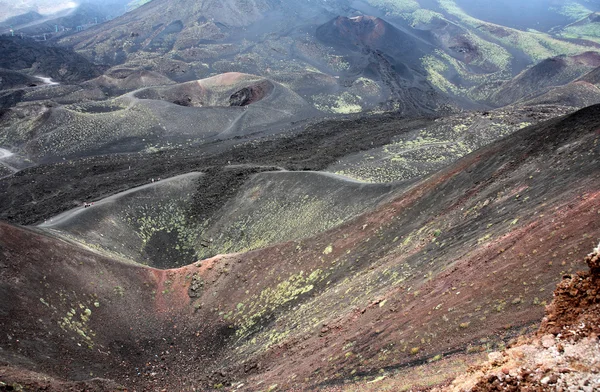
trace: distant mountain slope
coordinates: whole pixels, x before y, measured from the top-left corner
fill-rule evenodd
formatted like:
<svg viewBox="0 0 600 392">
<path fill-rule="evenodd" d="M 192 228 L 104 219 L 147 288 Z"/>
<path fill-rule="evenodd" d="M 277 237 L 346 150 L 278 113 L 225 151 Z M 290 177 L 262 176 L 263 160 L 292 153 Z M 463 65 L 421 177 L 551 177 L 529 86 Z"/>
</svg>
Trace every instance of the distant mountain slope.
<svg viewBox="0 0 600 392">
<path fill-rule="evenodd" d="M 261 19 L 264 11 L 270 9 L 268 2 L 261 0 L 244 1 L 240 0 L 229 0 L 222 2 L 207 0 L 198 1 L 180 0 L 154 0 L 133 11 L 102 25 L 63 40 L 64 44 L 73 45 L 78 50 L 104 62 L 115 62 L 124 61 L 123 57 L 138 50 L 156 51 L 166 53 L 176 45 L 181 49 L 190 48 L 201 41 L 222 38 L 227 35 L 222 30 L 229 26 L 247 26 Z"/>
<path fill-rule="evenodd" d="M 402 31 L 380 18 L 369 16 L 360 16 L 349 18 L 340 16 L 316 28 L 316 37 L 326 44 L 335 48 L 344 48 L 359 52 L 366 49 L 381 52 L 393 59 L 399 66 L 396 70 L 401 76 L 410 77 L 399 67 L 403 65 L 415 69 L 421 69 L 421 58 L 433 50 L 432 45 Z"/>
<path fill-rule="evenodd" d="M 239 0 L 191 2 L 187 0 L 154 0 L 121 17 L 61 40 L 61 44 L 70 46 L 94 62 L 158 71 L 176 81 L 188 81 L 233 71 L 260 75 L 288 85 L 323 112 L 344 114 L 372 110 L 397 110 L 410 115 L 423 110 L 437 110 L 445 104 L 430 98 L 432 85 L 438 95 L 453 95 L 457 104 L 470 108 L 488 104 L 505 105 L 523 94 L 498 93 L 499 86 L 540 61 L 560 55 L 576 56 L 588 51 L 600 51 L 600 45 L 592 40 L 568 37 L 556 30 L 545 31 L 523 30 L 497 24 L 472 16 L 469 12 L 482 16 L 489 12 L 466 3 L 449 0 L 430 2 L 412 0 L 405 2 L 374 0 L 359 2 L 347 0 L 319 1 L 303 4 L 262 0 L 243 1 Z M 560 28 L 575 20 L 539 2 L 530 7 L 555 16 Z M 415 69 L 423 78 L 416 84 L 399 83 L 390 75 L 413 81 Z M 397 104 L 417 100 L 417 104 Z"/>
<path fill-rule="evenodd" d="M 354 52 L 343 43 L 340 51 L 316 40 L 314 30 L 315 26 L 331 19 L 332 13 L 343 12 L 346 0 L 332 2 L 318 1 L 306 6 L 290 2 L 230 0 L 226 2 L 205 1 L 192 3 L 182 0 L 155 0 L 117 19 L 63 39 L 60 43 L 73 47 L 88 58 L 100 63 L 121 64 L 127 67 L 151 69 L 160 72 L 177 81 L 188 81 L 233 71 L 260 75 L 288 85 L 323 112 L 349 114 L 378 107 L 390 100 L 400 103 L 396 109 L 408 115 L 430 112 L 443 105 L 422 76 L 417 83 L 398 86 L 392 74 L 402 72 L 407 80 L 414 80 L 413 73 L 405 68 L 423 69 L 419 63 L 419 52 L 413 52 L 410 59 L 400 52 L 396 45 L 383 43 L 407 34 L 388 24 L 390 35 L 372 48 L 370 53 Z"/>
<path fill-rule="evenodd" d="M 2 9 L 2 14 L 0 14 L 0 21 L 4 21 L 10 18 L 16 17 L 18 22 L 19 15 L 34 12 L 41 14 L 51 14 L 71 9 L 77 5 L 73 0 L 35 0 L 35 3 L 28 1 L 20 1 L 18 2 L 10 0 L 0 0 L 0 9 Z"/>
<path fill-rule="evenodd" d="M 575 22 L 566 26 L 560 30 L 560 34 L 562 37 L 574 39 L 586 39 L 600 44 L 600 12 L 594 12 Z"/>
<path fill-rule="evenodd" d="M 100 74 L 99 68 L 83 57 L 65 48 L 47 46 L 41 43 L 26 39 L 21 39 L 17 37 L 0 37 L 0 68 L 18 71 L 23 71 L 33 76 L 38 75 L 49 77 L 58 81 L 71 82 L 81 82 L 99 76 Z"/>
<path fill-rule="evenodd" d="M 33 22 L 38 21 L 44 18 L 43 16 L 38 13 L 34 11 L 30 11 L 20 15 L 14 16 L 4 20 L 4 21 L 0 22 L 0 27 L 8 27 L 21 25 Z"/>
<path fill-rule="evenodd" d="M 598 67 L 600 67 L 600 52 L 587 52 L 580 55 L 574 56 L 560 56 L 544 60 L 523 72 L 512 80 L 501 85 L 495 93 L 491 96 L 490 101 L 497 106 L 504 106 L 518 101 L 526 97 L 530 99 L 538 95 L 545 93 L 549 88 L 563 86 L 568 84 L 587 74 Z"/>
</svg>

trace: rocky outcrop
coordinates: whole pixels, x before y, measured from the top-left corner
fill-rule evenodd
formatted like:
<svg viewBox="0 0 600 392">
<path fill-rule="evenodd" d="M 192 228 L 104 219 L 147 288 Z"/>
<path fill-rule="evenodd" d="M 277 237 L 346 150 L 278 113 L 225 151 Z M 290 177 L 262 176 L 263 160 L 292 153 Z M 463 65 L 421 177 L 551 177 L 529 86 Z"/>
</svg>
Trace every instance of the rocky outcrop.
<svg viewBox="0 0 600 392">
<path fill-rule="evenodd" d="M 600 346 L 598 337 L 600 333 L 600 245 L 584 259 L 591 271 L 565 276 L 555 291 L 553 301 L 546 309 L 546 315 L 536 336 L 529 339 L 524 339 L 515 346 L 503 352 L 493 352 L 488 355 L 489 361 L 480 366 L 471 369 L 467 374 L 460 376 L 445 390 L 458 391 L 595 391 L 600 388 Z"/>
<path fill-rule="evenodd" d="M 554 300 L 547 308 L 547 314 L 542 323 L 539 334 L 543 335 L 550 334 L 566 339 L 573 339 L 577 340 L 587 336 L 600 335 L 600 251 L 597 247 L 593 252 L 588 255 L 585 260 L 590 270 L 589 272 L 580 272 L 574 275 L 565 276 L 554 293 Z"/>
</svg>

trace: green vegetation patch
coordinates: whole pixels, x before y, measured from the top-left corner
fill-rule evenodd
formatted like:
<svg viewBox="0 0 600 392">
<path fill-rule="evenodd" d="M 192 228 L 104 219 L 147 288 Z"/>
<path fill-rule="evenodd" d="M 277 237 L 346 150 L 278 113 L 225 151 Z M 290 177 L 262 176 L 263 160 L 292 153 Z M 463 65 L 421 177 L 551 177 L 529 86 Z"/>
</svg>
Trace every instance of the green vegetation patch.
<svg viewBox="0 0 600 392">
<path fill-rule="evenodd" d="M 274 313 L 279 308 L 297 299 L 302 295 L 308 293 L 314 289 L 314 285 L 323 280 L 328 274 L 321 269 L 317 269 L 308 274 L 301 271 L 297 274 L 291 276 L 286 280 L 273 287 L 269 287 L 265 289 L 258 295 L 253 296 L 245 303 L 237 305 L 235 310 L 234 319 L 238 326 L 236 333 L 238 337 L 243 338 L 247 337 L 263 319 Z M 277 338 L 282 338 L 281 333 Z"/>
<path fill-rule="evenodd" d="M 361 105 L 362 101 L 360 97 L 347 91 L 339 95 L 332 95 L 320 94 L 313 97 L 314 104 L 317 109 L 324 112 L 340 114 L 360 113 L 363 109 Z"/>
</svg>

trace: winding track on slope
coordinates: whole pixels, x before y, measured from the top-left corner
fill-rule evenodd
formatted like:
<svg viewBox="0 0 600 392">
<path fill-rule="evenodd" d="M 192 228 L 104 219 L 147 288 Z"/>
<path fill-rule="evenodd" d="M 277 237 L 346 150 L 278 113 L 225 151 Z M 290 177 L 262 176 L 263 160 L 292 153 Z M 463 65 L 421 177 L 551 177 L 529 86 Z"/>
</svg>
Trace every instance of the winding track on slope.
<svg viewBox="0 0 600 392">
<path fill-rule="evenodd" d="M 199 172 L 191 172 L 185 174 L 150 183 L 148 184 L 133 188 L 123 192 L 118 193 L 95 202 L 94 201 L 94 206 L 96 206 L 113 202 L 126 195 L 145 189 L 154 187 L 160 184 L 163 184 L 185 178 L 199 175 Z M 54 217 L 39 225 L 37 227 L 46 228 L 50 228 L 66 221 L 85 211 L 85 207 L 81 206 L 64 212 Z"/>
</svg>

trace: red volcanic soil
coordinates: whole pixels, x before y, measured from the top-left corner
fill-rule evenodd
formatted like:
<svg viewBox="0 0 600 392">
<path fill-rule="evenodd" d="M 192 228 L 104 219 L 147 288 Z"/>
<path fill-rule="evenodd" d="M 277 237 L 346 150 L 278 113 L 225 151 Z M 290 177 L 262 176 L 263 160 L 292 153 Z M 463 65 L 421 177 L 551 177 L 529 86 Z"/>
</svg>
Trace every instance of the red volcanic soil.
<svg viewBox="0 0 600 392">
<path fill-rule="evenodd" d="M 87 380 L 97 378 L 113 379 L 131 388 L 139 383 L 138 377 L 152 377 L 160 372 L 170 373 L 165 366 L 165 356 L 179 354 L 169 350 L 177 343 L 178 336 L 188 332 L 198 344 L 194 351 L 200 357 L 205 350 L 220 352 L 211 348 L 221 340 L 215 333 L 222 334 L 217 320 L 194 326 L 194 331 L 189 331 L 189 324 L 178 322 L 185 309 L 191 309 L 188 287 L 197 268 L 189 266 L 175 272 L 156 270 L 112 260 L 66 242 L 22 228 L 0 223 L 0 279 L 2 329 L 0 362 L 10 366 L 1 368 L 2 382 L 6 379 L 21 385 L 35 384 L 36 375 L 21 371 L 23 368 L 56 378 L 59 391 L 62 380 Z M 85 385 L 113 385 L 109 383 L 89 381 Z M 88 390 L 113 390 L 113 387 L 95 387 Z M 64 384 L 79 390 L 76 383 Z"/>
<path fill-rule="evenodd" d="M 598 390 L 600 381 L 597 376 L 600 362 L 600 346 L 597 341 L 600 329 L 600 251 L 597 246 L 592 253 L 587 256 L 585 260 L 590 269 L 589 271 L 566 275 L 555 290 L 552 302 L 546 309 L 546 315 L 537 334 L 530 338 L 523 338 L 513 347 L 502 352 L 490 353 L 487 362 L 471 368 L 456 379 L 448 389 L 450 391 L 462 391 L 466 390 L 482 392 L 493 391 L 509 391 Z"/>
<path fill-rule="evenodd" d="M 527 332 L 540 321 L 558 279 L 583 267 L 582 259 L 600 237 L 600 106 L 591 107 L 569 116 L 524 129 L 473 154 L 391 198 L 376 209 L 327 232 L 305 240 L 284 243 L 243 254 L 220 256 L 177 270 L 160 271 L 112 260 L 84 248 L 25 229 L 5 224 L 0 225 L 0 326 L 0 359 L 11 366 L 46 374 L 60 380 L 110 379 L 133 390 L 205 390 L 234 387 L 238 390 L 311 390 L 371 378 L 454 353 L 477 352 L 503 346 L 506 341 Z"/>
</svg>

